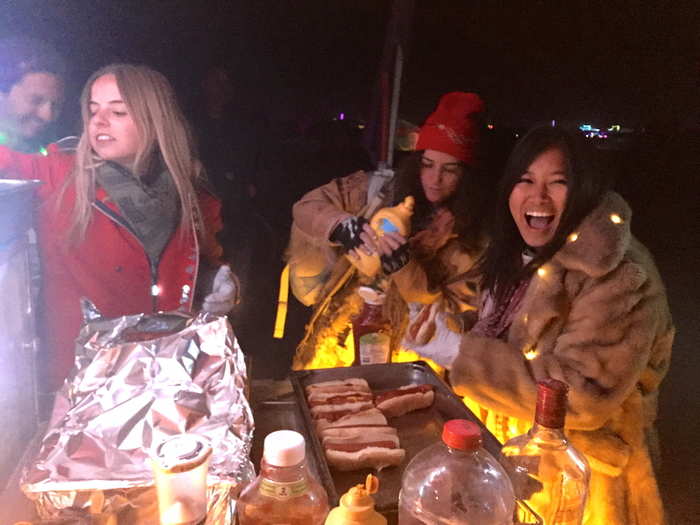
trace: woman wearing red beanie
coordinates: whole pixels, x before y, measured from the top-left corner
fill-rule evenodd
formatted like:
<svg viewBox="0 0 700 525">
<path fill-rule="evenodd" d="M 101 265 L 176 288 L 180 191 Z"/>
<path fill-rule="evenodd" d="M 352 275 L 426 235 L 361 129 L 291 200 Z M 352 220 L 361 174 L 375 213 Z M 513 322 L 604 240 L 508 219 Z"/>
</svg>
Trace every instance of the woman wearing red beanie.
<svg viewBox="0 0 700 525">
<path fill-rule="evenodd" d="M 407 335 L 408 339 L 423 343 L 429 338 L 435 315 L 445 316 L 449 327 L 459 331 L 464 311 L 475 309 L 473 287 L 462 279 L 453 279 L 471 268 L 482 249 L 481 221 L 485 186 L 481 181 L 479 141 L 485 103 L 474 93 L 453 92 L 445 95 L 421 128 L 416 151 L 403 162 L 394 179 L 385 184 L 383 193 L 377 189 L 383 185 L 382 173 L 357 172 L 330 182 L 310 192 L 294 205 L 289 257 L 292 291 L 302 303 L 320 308 L 307 328 L 306 336 L 298 348 L 293 365 L 295 369 L 323 366 L 351 365 L 343 349 L 351 318 L 359 311 L 362 301 L 356 293 L 357 286 L 379 282 L 356 271 L 342 286 L 332 286 L 347 254 L 376 253 L 381 256 L 383 280 L 379 280 L 387 295 L 385 311 L 393 323 L 392 349 L 398 348 L 406 330 L 408 318 L 407 309 L 411 310 L 411 318 L 425 321 L 413 325 Z M 415 197 L 415 206 L 411 221 L 412 235 L 407 239 L 396 233 L 385 234 L 379 241 L 361 211 L 374 197 L 383 195 L 382 206 L 388 206 L 401 201 L 408 195 Z M 430 355 L 438 363 L 451 361 L 448 356 Z M 323 360 L 316 358 L 319 345 L 325 346 Z"/>
</svg>

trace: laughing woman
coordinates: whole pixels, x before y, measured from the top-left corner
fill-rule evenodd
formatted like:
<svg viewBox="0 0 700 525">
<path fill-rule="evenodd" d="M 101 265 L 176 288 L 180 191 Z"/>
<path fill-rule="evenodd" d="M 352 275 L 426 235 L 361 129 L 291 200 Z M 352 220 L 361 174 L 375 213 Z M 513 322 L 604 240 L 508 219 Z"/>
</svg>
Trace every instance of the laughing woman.
<svg viewBox="0 0 700 525">
<path fill-rule="evenodd" d="M 584 523 L 605 525 L 662 524 L 663 512 L 652 466 L 655 438 L 654 426 L 658 387 L 668 369 L 674 332 L 665 291 L 651 255 L 630 233 L 631 210 L 619 195 L 605 190 L 600 177 L 586 166 L 578 140 L 557 128 L 545 127 L 533 130 L 516 144 L 501 182 L 491 240 L 481 264 L 483 276 L 479 320 L 472 330 L 462 338 L 458 355 L 451 368 L 452 384 L 501 441 L 526 431 L 535 411 L 536 381 L 550 377 L 566 382 L 570 388 L 566 433 L 576 447 L 585 454 L 593 471 Z"/>
<path fill-rule="evenodd" d="M 4 178 L 38 179 L 43 183 L 38 190 L 40 204 L 38 222 L 40 255 L 43 269 L 43 283 L 40 326 L 44 337 L 46 377 L 42 388 L 49 390 L 57 389 L 73 365 L 73 343 L 81 324 L 80 297 L 89 298 L 104 315 L 111 317 L 143 312 L 192 309 L 195 292 L 204 292 L 203 309 L 225 314 L 234 303 L 236 291 L 235 280 L 227 266 L 219 266 L 220 248 L 213 236 L 219 228 L 219 203 L 201 185 L 199 162 L 194 155 L 187 127 L 170 84 L 161 74 L 143 66 L 119 64 L 102 68 L 88 80 L 80 99 L 84 130 L 74 154 L 65 153 L 52 146 L 47 156 L 23 155 L 0 146 L 0 172 Z M 207 268 L 211 275 L 218 266 L 213 284 L 198 286 L 198 276 Z"/>
</svg>

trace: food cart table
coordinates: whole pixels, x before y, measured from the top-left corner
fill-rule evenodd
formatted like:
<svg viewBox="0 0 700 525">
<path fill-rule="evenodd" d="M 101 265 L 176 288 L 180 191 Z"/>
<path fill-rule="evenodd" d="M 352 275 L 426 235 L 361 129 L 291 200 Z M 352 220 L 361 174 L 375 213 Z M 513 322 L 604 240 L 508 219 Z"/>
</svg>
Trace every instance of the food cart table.
<svg viewBox="0 0 700 525">
<path fill-rule="evenodd" d="M 295 399 L 290 381 L 253 380 L 251 386 L 251 393 L 250 398 L 256 426 L 251 454 L 251 459 L 258 470 L 261 461 L 264 437 L 271 432 L 282 429 L 296 430 L 304 435 L 307 440 L 307 455 L 309 468 L 312 473 L 317 476 L 318 468 L 315 462 L 315 456 L 311 452 L 308 438 L 299 406 Z M 19 487 L 22 460 L 10 479 L 6 488 L 0 495 L 0 524 L 9 525 L 22 520 L 30 521 L 38 519 L 34 510 L 33 503 L 23 495 Z M 46 428 L 44 424 L 24 453 L 28 460 L 44 433 Z M 394 523 L 393 518 L 389 516 L 389 523 Z"/>
</svg>

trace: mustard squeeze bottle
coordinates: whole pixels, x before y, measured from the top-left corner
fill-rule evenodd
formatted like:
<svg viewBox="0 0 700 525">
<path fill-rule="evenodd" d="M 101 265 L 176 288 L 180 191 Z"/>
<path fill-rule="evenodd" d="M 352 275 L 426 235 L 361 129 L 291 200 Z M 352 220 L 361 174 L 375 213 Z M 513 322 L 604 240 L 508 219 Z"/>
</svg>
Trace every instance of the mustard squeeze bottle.
<svg viewBox="0 0 700 525">
<path fill-rule="evenodd" d="M 415 200 L 412 196 L 407 196 L 403 201 L 392 207 L 388 207 L 378 210 L 372 218 L 370 224 L 380 237 L 387 233 L 398 233 L 406 238 L 410 233 L 410 220 L 413 213 Z"/>
<path fill-rule="evenodd" d="M 387 519 L 377 512 L 374 507 L 375 503 L 371 495 L 377 492 L 379 485 L 379 479 L 370 473 L 367 477 L 364 485 L 360 484 L 353 487 L 340 498 L 339 506 L 332 509 L 325 521 L 325 525 L 387 525 Z"/>
<path fill-rule="evenodd" d="M 395 206 L 382 208 L 376 212 L 370 221 L 370 225 L 380 238 L 386 233 L 398 233 L 407 238 L 411 231 L 410 222 L 414 207 L 414 198 L 408 195 L 404 200 Z M 359 272 L 367 276 L 372 277 L 378 273 L 381 266 L 380 258 L 378 254 L 368 255 L 360 250 L 358 252 L 359 260 L 350 259 L 353 265 L 357 268 Z"/>
</svg>

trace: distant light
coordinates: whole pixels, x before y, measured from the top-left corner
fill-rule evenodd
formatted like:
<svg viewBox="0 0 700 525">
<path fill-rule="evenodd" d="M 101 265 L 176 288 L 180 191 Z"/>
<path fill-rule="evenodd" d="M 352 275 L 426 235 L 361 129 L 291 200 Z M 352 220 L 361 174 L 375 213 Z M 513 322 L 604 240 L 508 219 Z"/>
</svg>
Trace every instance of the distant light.
<svg viewBox="0 0 700 525">
<path fill-rule="evenodd" d="M 339 115 L 339 120 L 341 120 L 341 121 L 345 119 L 345 115 L 342 111 Z"/>
<path fill-rule="evenodd" d="M 608 127 L 608 131 L 612 131 L 619 132 L 621 131 L 621 125 L 612 125 L 609 129 Z"/>
<path fill-rule="evenodd" d="M 515 138 L 519 138 L 520 135 L 517 133 L 515 133 Z"/>
<path fill-rule="evenodd" d="M 494 129 L 494 125 L 490 123 L 487 126 L 487 127 L 489 130 L 493 130 Z"/>
<path fill-rule="evenodd" d="M 568 236 L 568 241 L 574 243 L 572 242 L 576 242 L 579 236 L 578 233 L 574 232 Z"/>
<path fill-rule="evenodd" d="M 547 274 L 547 272 L 543 267 L 539 267 L 537 271 L 538 276 L 542 278 L 543 277 Z"/>
<path fill-rule="evenodd" d="M 623 221 L 620 215 L 614 213 L 610 215 L 610 220 L 615 224 L 621 224 Z"/>
<path fill-rule="evenodd" d="M 161 288 L 159 285 L 155 284 L 151 286 L 151 295 L 154 296 L 159 296 L 161 292 Z"/>
<path fill-rule="evenodd" d="M 524 352 L 524 357 L 528 360 L 532 360 L 539 356 L 539 351 L 535 348 L 534 347 L 529 349 Z"/>
<path fill-rule="evenodd" d="M 551 122 L 551 127 L 556 127 L 556 120 L 553 119 Z"/>
<path fill-rule="evenodd" d="M 589 124 L 583 124 L 578 128 L 582 131 L 588 131 L 592 130 L 592 126 Z"/>
<path fill-rule="evenodd" d="M 365 129 L 365 125 L 363 124 L 359 124 L 357 125 L 358 129 Z"/>
<path fill-rule="evenodd" d="M 41 147 L 39 150 L 39 153 L 44 156 L 46 156 L 48 155 L 48 151 L 45 147 Z"/>
</svg>

